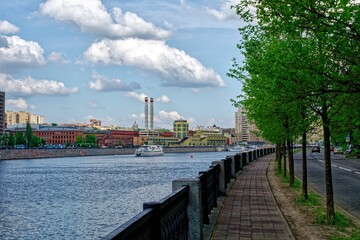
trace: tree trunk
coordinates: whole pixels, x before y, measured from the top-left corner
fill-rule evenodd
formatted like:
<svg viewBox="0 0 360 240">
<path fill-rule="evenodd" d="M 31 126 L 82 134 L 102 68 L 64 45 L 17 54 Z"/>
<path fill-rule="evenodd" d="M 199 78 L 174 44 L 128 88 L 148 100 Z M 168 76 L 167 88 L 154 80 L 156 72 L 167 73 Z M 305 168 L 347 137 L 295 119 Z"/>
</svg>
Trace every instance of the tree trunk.
<svg viewBox="0 0 360 240">
<path fill-rule="evenodd" d="M 282 156 L 281 151 L 281 144 L 277 144 L 276 147 L 276 158 L 278 162 L 278 166 L 276 167 L 278 167 L 278 171 L 281 171 L 281 160 Z"/>
<path fill-rule="evenodd" d="M 289 183 L 290 187 L 292 187 L 294 183 L 294 161 L 292 145 L 290 140 L 287 140 L 288 155 L 289 167 Z"/>
<path fill-rule="evenodd" d="M 287 168 L 286 165 L 286 141 L 284 141 L 282 145 L 283 145 L 283 158 L 284 156 L 283 167 L 284 165 L 283 170 L 284 171 L 283 174 L 286 179 L 287 174 L 286 171 Z"/>
<path fill-rule="evenodd" d="M 308 197 L 308 193 L 307 178 L 307 165 L 306 148 L 306 131 L 304 131 L 302 135 L 302 183 L 303 181 L 302 190 L 302 194 L 305 200 L 306 199 L 307 201 Z"/>
<path fill-rule="evenodd" d="M 330 145 L 330 137 L 329 120 L 327 112 L 327 107 L 324 103 L 324 105 L 322 109 L 322 116 L 324 139 L 324 155 L 325 167 L 326 189 L 326 197 L 327 215 L 327 219 L 329 223 L 332 221 L 335 213 L 334 208 L 333 192 L 332 175 L 331 166 Z"/>
</svg>

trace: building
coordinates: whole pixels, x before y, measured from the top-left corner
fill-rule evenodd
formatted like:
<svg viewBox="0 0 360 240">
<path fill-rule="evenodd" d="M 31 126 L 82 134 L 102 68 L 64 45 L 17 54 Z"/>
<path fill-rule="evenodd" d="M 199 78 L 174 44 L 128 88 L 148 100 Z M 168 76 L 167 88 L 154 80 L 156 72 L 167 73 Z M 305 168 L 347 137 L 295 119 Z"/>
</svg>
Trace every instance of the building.
<svg viewBox="0 0 360 240">
<path fill-rule="evenodd" d="M 136 146 L 140 145 L 139 131 L 125 130 L 109 130 L 111 131 L 106 131 L 106 133 L 101 133 L 101 135 L 99 130 L 99 134 L 94 133 L 97 139 L 98 143 L 99 146 L 114 147 L 119 147 L 117 146 L 126 147 Z"/>
<path fill-rule="evenodd" d="M 76 144 L 76 140 L 78 135 L 83 135 L 83 131 L 76 129 L 78 128 L 66 127 L 60 127 L 54 126 L 56 127 L 47 126 L 41 127 L 40 125 L 39 129 L 33 130 L 33 134 L 38 137 L 44 139 L 46 144 L 53 145 L 65 145 L 67 144 L 74 145 Z"/>
<path fill-rule="evenodd" d="M 175 137 L 180 140 L 181 140 L 187 137 L 188 135 L 189 129 L 189 125 L 187 121 L 188 120 L 179 119 L 181 120 L 175 120 L 173 124 L 173 128 L 174 136 Z"/>
<path fill-rule="evenodd" d="M 199 131 L 192 132 L 188 137 L 184 138 L 176 145 L 180 146 L 223 146 L 227 143 L 227 139 L 222 133 L 218 131 L 206 130 L 197 130 Z"/>
<path fill-rule="evenodd" d="M 93 127 L 101 127 L 101 121 L 96 119 L 90 119 L 90 125 L 88 126 Z"/>
<path fill-rule="evenodd" d="M 17 112 L 11 111 L 6 111 L 5 114 L 6 119 L 6 123 L 8 126 L 11 125 L 24 124 L 28 122 L 31 124 L 44 124 L 45 122 L 45 117 L 40 115 L 30 113 L 30 112 L 21 111 Z"/>
<path fill-rule="evenodd" d="M 5 127 L 5 121 L 6 123 L 5 118 L 6 120 L 5 115 L 5 92 L 0 92 L 0 133 L 1 135 L 4 131 Z"/>
<path fill-rule="evenodd" d="M 237 111 L 236 113 L 235 111 L 235 136 L 236 142 L 241 143 L 245 143 L 243 142 L 250 143 L 265 143 L 264 139 L 257 135 L 258 130 L 256 127 L 256 125 L 248 121 L 245 108 L 241 107 L 239 107 Z"/>
</svg>

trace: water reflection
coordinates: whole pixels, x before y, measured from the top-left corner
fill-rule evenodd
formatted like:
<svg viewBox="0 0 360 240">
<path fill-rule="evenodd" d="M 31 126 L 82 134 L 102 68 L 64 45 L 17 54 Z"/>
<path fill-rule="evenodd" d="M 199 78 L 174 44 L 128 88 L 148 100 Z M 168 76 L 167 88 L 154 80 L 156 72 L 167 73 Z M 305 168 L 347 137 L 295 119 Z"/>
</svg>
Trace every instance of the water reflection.
<svg viewBox="0 0 360 240">
<path fill-rule="evenodd" d="M 224 158 L 229 153 L 220 152 L 216 153 L 194 153 L 168 154 L 158 157 L 135 157 L 131 155 L 40 159 L 32 160 L 0 161 L 0 239 L 99 239 L 107 234 L 142 210 L 142 204 L 147 201 L 156 201 L 171 193 L 171 181 L 177 178 L 196 177 L 199 171 L 207 170 L 212 161 Z"/>
</svg>

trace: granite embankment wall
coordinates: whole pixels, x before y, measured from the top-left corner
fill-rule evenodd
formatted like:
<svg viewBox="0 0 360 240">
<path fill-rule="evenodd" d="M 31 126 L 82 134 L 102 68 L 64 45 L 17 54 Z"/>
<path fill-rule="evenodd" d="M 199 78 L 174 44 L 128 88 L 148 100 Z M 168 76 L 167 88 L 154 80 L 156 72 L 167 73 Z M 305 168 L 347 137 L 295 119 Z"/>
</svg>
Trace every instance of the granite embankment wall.
<svg viewBox="0 0 360 240">
<path fill-rule="evenodd" d="M 17 150 L 13 149 L 9 150 L 0 150 L 0 160 L 22 159 L 45 158 L 71 157 L 86 156 L 116 155 L 134 154 L 136 148 L 124 148 L 120 149 L 21 149 Z M 191 152 L 211 152 L 216 151 L 216 147 L 179 147 L 169 148 L 168 147 L 164 148 L 164 153 Z"/>
</svg>

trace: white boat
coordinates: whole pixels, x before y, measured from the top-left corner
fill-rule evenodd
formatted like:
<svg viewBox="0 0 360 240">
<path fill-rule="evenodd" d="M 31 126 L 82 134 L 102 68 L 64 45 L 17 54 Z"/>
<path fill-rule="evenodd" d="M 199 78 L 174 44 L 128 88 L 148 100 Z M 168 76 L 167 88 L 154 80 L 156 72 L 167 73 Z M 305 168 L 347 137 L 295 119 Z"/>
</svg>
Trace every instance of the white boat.
<svg viewBox="0 0 360 240">
<path fill-rule="evenodd" d="M 234 152 L 241 152 L 245 151 L 245 147 L 237 145 L 233 146 L 232 146 L 228 148 L 227 147 L 227 151 Z"/>
<path fill-rule="evenodd" d="M 138 156 L 159 156 L 164 155 L 163 149 L 162 146 L 158 145 L 142 145 L 141 147 L 135 150 L 135 155 Z"/>
</svg>

